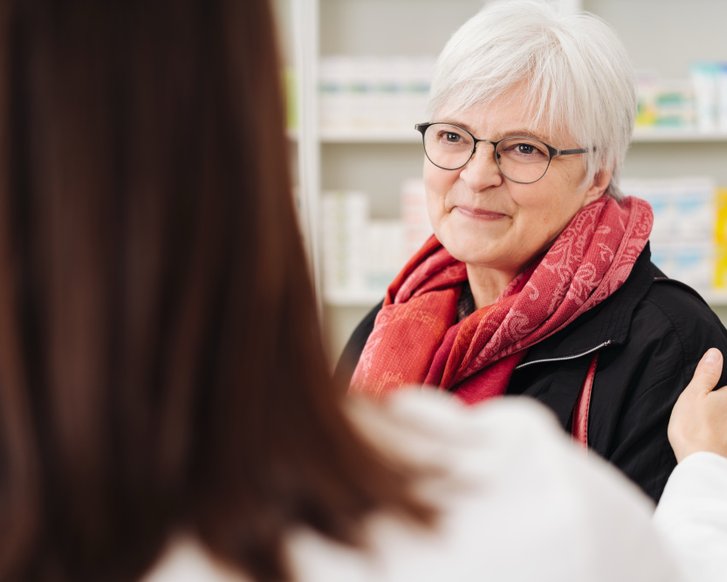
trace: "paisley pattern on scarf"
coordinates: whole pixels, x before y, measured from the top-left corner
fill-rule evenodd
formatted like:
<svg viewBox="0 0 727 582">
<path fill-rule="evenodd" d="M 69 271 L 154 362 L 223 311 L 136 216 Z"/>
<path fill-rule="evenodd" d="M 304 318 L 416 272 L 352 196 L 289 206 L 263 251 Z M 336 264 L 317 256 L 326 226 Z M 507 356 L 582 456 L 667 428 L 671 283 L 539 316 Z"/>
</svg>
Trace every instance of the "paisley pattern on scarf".
<svg viewBox="0 0 727 582">
<path fill-rule="evenodd" d="M 631 196 L 619 201 L 609 196 L 602 196 L 578 212 L 542 257 L 515 278 L 492 305 L 479 309 L 461 321 L 457 321 L 457 302 L 467 277 L 465 264 L 453 258 L 433 235 L 400 272 L 390 286 L 352 379 L 351 390 L 380 395 L 406 384 L 425 383 L 455 392 L 465 402 L 475 402 L 504 393 L 513 370 L 525 355 L 527 348 L 559 331 L 614 293 L 627 280 L 635 262 L 647 243 L 653 222 L 652 208 L 645 201 Z"/>
</svg>

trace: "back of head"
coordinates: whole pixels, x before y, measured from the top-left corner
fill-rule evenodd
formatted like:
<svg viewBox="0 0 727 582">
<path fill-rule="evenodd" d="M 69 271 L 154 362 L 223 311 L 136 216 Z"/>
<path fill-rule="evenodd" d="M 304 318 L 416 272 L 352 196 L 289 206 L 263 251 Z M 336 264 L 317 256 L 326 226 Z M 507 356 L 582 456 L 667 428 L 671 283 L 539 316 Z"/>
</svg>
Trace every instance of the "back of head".
<svg viewBox="0 0 727 582">
<path fill-rule="evenodd" d="M 355 437 L 341 413 L 323 354 L 315 304 L 292 202 L 275 36 L 267 0 L 7 0 L 0 8 L 0 465 L 0 579 L 129 580 L 147 570 L 175 530 L 195 534 L 214 553 L 241 566 L 261 580 L 283 579 L 282 538 L 291 524 L 303 524 L 348 542 L 358 518 L 380 501 L 407 499 L 402 486 Z"/>
<path fill-rule="evenodd" d="M 429 108 L 431 116 L 476 105 L 485 106 L 515 90 L 525 92 L 518 94 L 532 113 L 534 125 L 542 122 L 552 130 L 556 128 L 567 132 L 580 147 L 590 148 L 588 181 L 599 169 L 613 170 L 614 178 L 607 193 L 620 197 L 617 180 L 632 134 L 636 105 L 633 70 L 622 43 L 604 22 L 590 14 L 563 14 L 545 0 L 500 0 L 488 4 L 454 33 L 439 56 L 432 84 Z"/>
</svg>

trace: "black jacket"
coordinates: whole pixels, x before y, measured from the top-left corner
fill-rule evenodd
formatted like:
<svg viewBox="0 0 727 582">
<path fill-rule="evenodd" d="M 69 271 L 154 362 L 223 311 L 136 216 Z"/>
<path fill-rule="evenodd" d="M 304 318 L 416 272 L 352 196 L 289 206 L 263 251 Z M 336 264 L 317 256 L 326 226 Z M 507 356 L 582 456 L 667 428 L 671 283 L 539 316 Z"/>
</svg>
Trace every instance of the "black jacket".
<svg viewBox="0 0 727 582">
<path fill-rule="evenodd" d="M 697 362 L 708 348 L 717 346 L 727 357 L 727 331 L 716 315 L 698 294 L 686 285 L 665 277 L 650 261 L 650 252 L 647 246 L 624 285 L 608 299 L 576 320 L 565 329 L 530 348 L 511 378 L 507 394 L 532 396 L 553 410 L 564 428 L 569 432 L 573 409 L 594 354 L 598 351 L 598 365 L 593 386 L 588 429 L 589 446 L 619 468 L 657 502 L 676 461 L 667 439 L 667 424 L 676 398 L 689 381 Z M 339 379 L 348 383 L 381 306 L 381 302 L 359 324 L 346 345 L 336 370 Z M 723 373 L 720 385 L 727 383 L 727 373 Z"/>
</svg>

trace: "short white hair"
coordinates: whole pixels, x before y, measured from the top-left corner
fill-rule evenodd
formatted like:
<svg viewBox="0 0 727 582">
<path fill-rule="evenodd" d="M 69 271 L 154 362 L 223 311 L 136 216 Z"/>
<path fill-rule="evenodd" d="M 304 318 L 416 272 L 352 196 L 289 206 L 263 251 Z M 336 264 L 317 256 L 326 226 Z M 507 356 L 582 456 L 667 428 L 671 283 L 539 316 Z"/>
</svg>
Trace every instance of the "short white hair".
<svg viewBox="0 0 727 582">
<path fill-rule="evenodd" d="M 446 44 L 437 61 L 432 82 L 428 111 L 430 116 L 446 109 L 450 113 L 477 105 L 484 106 L 514 89 L 524 87 L 526 107 L 533 112 L 534 125 L 545 122 L 551 132 L 557 128 L 567 132 L 580 147 L 589 148 L 586 180 L 591 181 L 598 170 L 609 170 L 614 174 L 606 192 L 617 199 L 621 197 L 618 179 L 631 138 L 636 110 L 636 99 L 633 67 L 622 43 L 608 25 L 596 16 L 587 13 L 563 14 L 548 2 L 529 0 L 510 0 L 490 3 L 458 29 Z"/>
</svg>

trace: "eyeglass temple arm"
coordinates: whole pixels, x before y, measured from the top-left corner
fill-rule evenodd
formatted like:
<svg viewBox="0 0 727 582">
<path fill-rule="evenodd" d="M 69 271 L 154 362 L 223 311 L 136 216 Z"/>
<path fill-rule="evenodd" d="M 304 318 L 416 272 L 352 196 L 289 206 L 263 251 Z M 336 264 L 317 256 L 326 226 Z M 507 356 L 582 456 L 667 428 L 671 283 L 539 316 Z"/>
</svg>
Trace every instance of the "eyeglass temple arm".
<svg viewBox="0 0 727 582">
<path fill-rule="evenodd" d="M 556 150 L 555 155 L 559 156 L 566 155 L 580 154 L 587 153 L 592 150 L 585 148 L 577 148 L 575 149 Z M 595 148 L 592 149 L 595 151 Z"/>
</svg>

